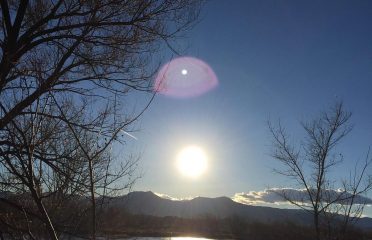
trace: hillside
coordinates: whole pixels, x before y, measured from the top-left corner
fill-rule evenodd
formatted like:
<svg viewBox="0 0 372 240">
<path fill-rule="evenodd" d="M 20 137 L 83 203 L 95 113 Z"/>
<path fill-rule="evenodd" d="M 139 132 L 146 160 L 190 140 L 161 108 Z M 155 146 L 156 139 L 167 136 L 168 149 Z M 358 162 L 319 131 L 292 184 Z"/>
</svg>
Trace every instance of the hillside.
<svg viewBox="0 0 372 240">
<path fill-rule="evenodd" d="M 312 225 L 312 216 L 304 211 L 295 209 L 283 209 L 267 207 L 246 205 L 244 204 L 238 203 L 226 197 L 211 198 L 199 197 L 189 200 L 176 201 L 162 198 L 150 191 L 148 192 L 132 192 L 127 195 L 115 198 L 111 200 L 111 206 L 127 210 L 129 213 L 134 214 L 147 215 L 161 217 L 171 216 L 183 218 L 194 218 L 206 216 L 210 216 L 218 218 L 239 217 L 249 222 L 269 223 L 282 222 L 291 222 L 307 226 Z M 364 229 L 372 227 L 372 218 L 363 218 L 358 221 L 358 226 Z"/>
</svg>

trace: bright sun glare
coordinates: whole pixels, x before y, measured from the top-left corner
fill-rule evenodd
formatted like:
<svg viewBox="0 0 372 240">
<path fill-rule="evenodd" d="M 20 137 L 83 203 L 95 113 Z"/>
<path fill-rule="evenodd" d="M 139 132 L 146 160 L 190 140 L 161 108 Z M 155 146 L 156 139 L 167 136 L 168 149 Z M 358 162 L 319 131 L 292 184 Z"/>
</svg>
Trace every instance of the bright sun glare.
<svg viewBox="0 0 372 240">
<path fill-rule="evenodd" d="M 194 146 L 190 146 L 186 147 L 180 151 L 177 157 L 177 167 L 181 174 L 188 177 L 192 178 L 196 178 L 203 174 L 206 171 L 207 167 L 207 157 L 204 151 L 200 147 Z"/>
</svg>

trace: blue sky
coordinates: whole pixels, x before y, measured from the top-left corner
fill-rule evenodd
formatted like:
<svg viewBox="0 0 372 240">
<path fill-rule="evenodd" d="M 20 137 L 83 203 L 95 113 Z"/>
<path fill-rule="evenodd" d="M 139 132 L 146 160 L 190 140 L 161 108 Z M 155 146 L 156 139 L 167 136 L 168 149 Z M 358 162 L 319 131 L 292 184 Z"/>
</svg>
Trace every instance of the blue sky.
<svg viewBox="0 0 372 240">
<path fill-rule="evenodd" d="M 294 138 L 299 139 L 303 134 L 299 122 L 316 116 L 319 111 L 326 109 L 336 101 L 342 99 L 347 109 L 353 113 L 351 121 L 354 125 L 354 130 L 342 143 L 338 150 L 344 154 L 345 160 L 331 175 L 337 179 L 344 177 L 357 160 L 362 160 L 372 144 L 372 33 L 372 1 L 225 1 L 214 0 L 207 3 L 203 9 L 200 23 L 187 33 L 187 38 L 181 41 L 189 47 L 182 54 L 199 58 L 208 63 L 214 70 L 219 80 L 219 86 L 206 94 L 195 98 L 179 99 L 158 95 L 137 126 L 141 130 L 134 133 L 139 140 L 129 139 L 128 144 L 132 151 L 142 153 L 139 170 L 143 172 L 143 177 L 136 183 L 135 190 L 150 190 L 179 198 L 191 196 L 232 196 L 239 192 L 260 191 L 270 187 L 290 187 L 294 185 L 285 178 L 274 174 L 272 168 L 279 165 L 269 156 L 271 140 L 266 123 L 268 119 L 280 119 Z M 209 157 L 209 167 L 205 175 L 193 180 L 180 176 L 174 165 L 177 153 L 186 145 L 197 145 L 205 149 Z"/>
</svg>

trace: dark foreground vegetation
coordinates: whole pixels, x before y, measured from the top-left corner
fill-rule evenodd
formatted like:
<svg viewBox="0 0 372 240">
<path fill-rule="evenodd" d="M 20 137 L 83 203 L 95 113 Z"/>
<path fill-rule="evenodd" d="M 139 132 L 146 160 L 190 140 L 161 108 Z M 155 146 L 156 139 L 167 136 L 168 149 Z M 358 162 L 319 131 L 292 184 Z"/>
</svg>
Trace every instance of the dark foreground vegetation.
<svg viewBox="0 0 372 240">
<path fill-rule="evenodd" d="M 238 217 L 233 217 L 220 219 L 213 216 L 201 216 L 197 218 L 161 217 L 156 217 L 152 216 L 124 214 L 112 209 L 107 212 L 105 218 L 107 220 L 102 223 L 102 234 L 106 236 L 162 236 L 166 237 L 173 236 L 195 236 L 222 239 L 231 239 L 272 240 L 284 239 L 289 240 L 293 239 L 312 240 L 316 238 L 314 234 L 313 226 L 301 226 L 291 222 L 271 222 L 265 223 L 251 222 Z M 350 228 L 344 236 L 336 236 L 333 234 L 329 234 L 328 229 L 323 228 L 322 232 L 324 235 L 324 239 L 342 239 L 347 240 L 368 239 L 372 239 L 372 232 L 365 232 L 355 228 Z"/>
<path fill-rule="evenodd" d="M 312 225 L 304 226 L 289 221 L 261 223 L 247 220 L 237 216 L 226 218 L 218 218 L 212 215 L 204 215 L 192 218 L 186 218 L 167 216 L 169 217 L 158 217 L 146 215 L 130 214 L 126 210 L 113 207 L 106 207 L 102 205 L 97 213 L 97 219 L 101 219 L 97 224 L 97 236 L 103 236 L 111 239 L 116 238 L 139 236 L 146 237 L 194 236 L 199 237 L 205 237 L 217 239 L 229 239 L 272 240 L 284 239 L 289 240 L 293 239 L 312 240 L 316 238 Z M 69 239 L 69 236 L 79 237 L 89 239 L 90 233 L 91 219 L 89 213 L 90 206 L 88 201 L 70 201 L 70 203 L 58 206 L 51 213 L 51 218 L 58 230 L 60 239 Z M 16 234 L 14 229 L 33 229 L 33 235 L 38 239 L 48 239 L 48 235 L 42 223 L 30 210 L 31 208 L 29 205 L 27 214 L 31 218 L 26 222 L 24 215 L 19 211 L 12 210 L 11 206 L 7 204 L 2 204 L 0 208 L 1 210 L 1 219 L 6 219 L 7 221 L 0 221 L 0 240 L 4 236 L 9 236 L 15 239 L 22 239 L 25 233 Z M 345 235 L 337 235 L 337 230 L 330 232 L 328 228 L 321 228 L 322 239 L 340 239 L 347 240 L 372 239 L 372 232 L 363 231 L 356 228 L 349 228 Z M 13 223 L 11 226 L 7 222 Z"/>
</svg>

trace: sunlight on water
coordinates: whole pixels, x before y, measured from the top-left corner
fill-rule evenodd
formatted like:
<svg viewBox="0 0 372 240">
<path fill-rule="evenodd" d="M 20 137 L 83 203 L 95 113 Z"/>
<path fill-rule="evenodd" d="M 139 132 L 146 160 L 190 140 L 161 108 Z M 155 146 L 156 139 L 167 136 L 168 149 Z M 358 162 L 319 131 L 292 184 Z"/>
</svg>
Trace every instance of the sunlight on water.
<svg viewBox="0 0 372 240">
<path fill-rule="evenodd" d="M 214 240 L 212 239 L 203 238 L 191 237 L 164 237 L 160 238 L 156 237 L 143 237 L 138 238 L 131 238 L 126 240 L 135 240 L 133 239 L 140 240 Z"/>
<path fill-rule="evenodd" d="M 129 238 L 116 238 L 114 239 L 121 240 L 214 240 L 214 239 L 194 237 L 131 237 Z M 100 237 L 95 238 L 98 240 L 104 240 L 111 239 L 113 238 Z M 74 240 L 84 240 L 81 238 L 72 238 Z M 72 239 L 71 238 L 67 238 L 70 239 Z M 61 238 L 64 239 L 66 238 Z"/>
<path fill-rule="evenodd" d="M 174 240 L 207 240 L 209 239 L 203 238 L 188 237 L 172 237 L 169 239 Z M 211 240 L 210 238 L 209 240 Z"/>
</svg>

